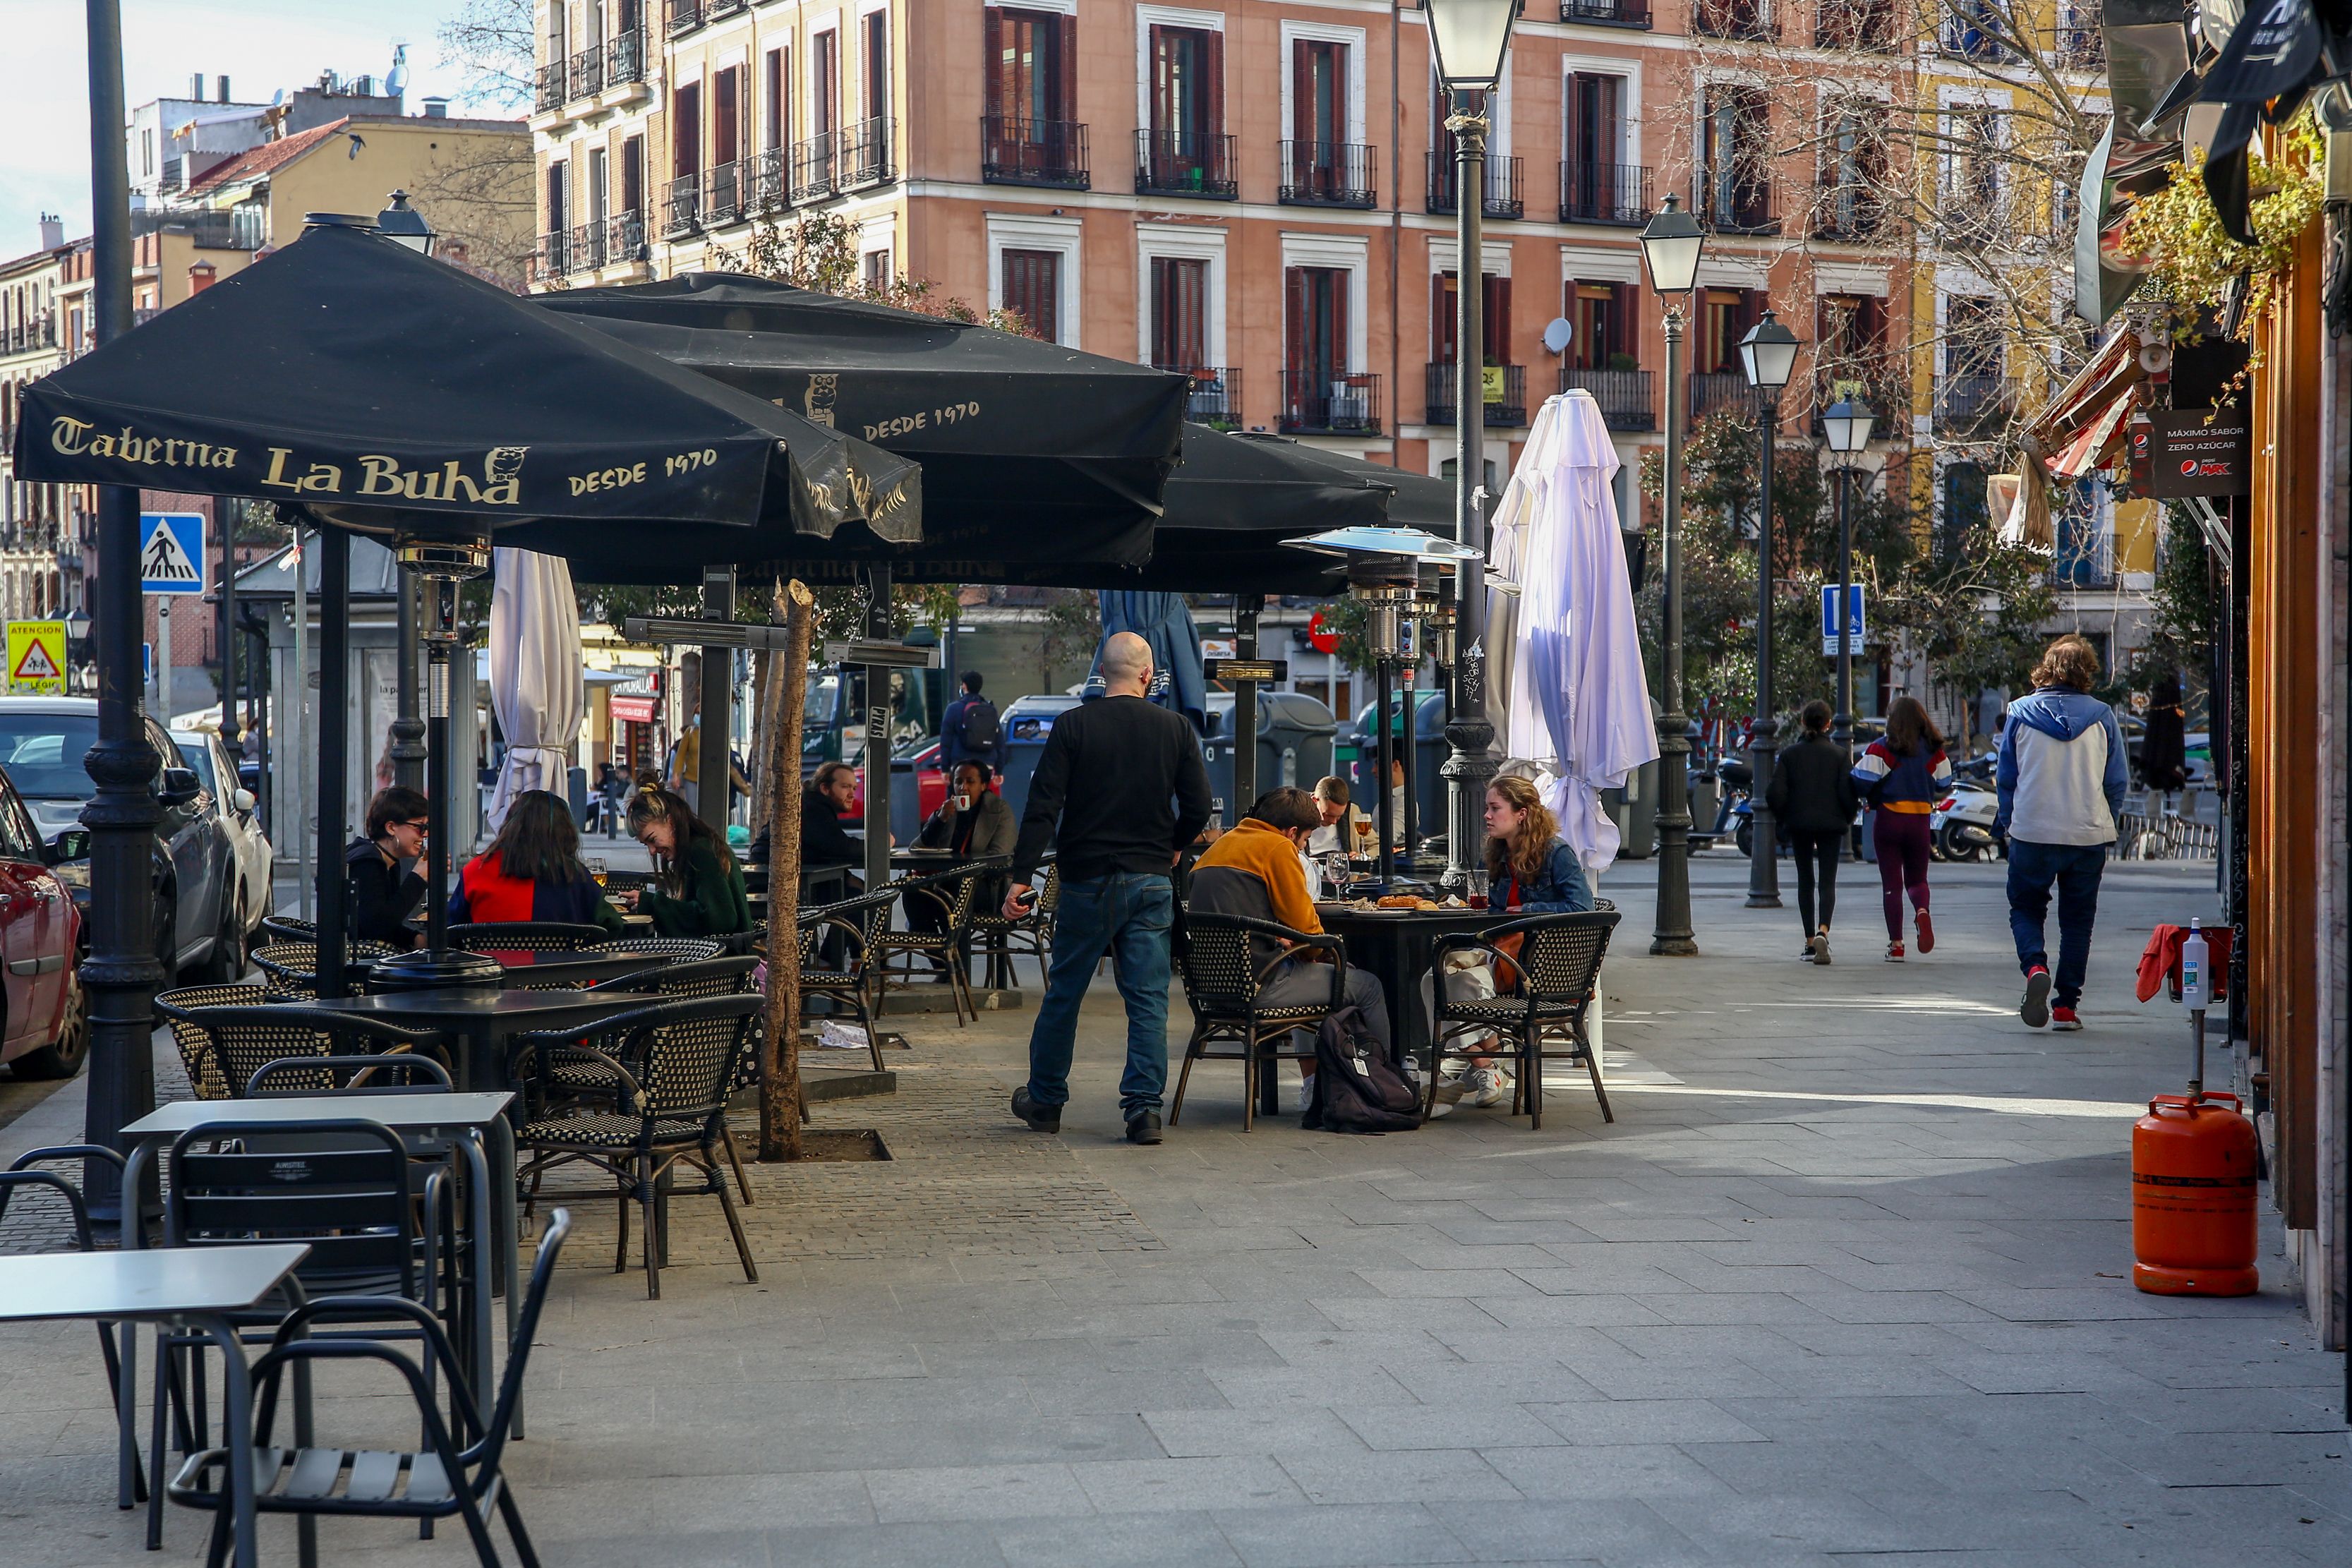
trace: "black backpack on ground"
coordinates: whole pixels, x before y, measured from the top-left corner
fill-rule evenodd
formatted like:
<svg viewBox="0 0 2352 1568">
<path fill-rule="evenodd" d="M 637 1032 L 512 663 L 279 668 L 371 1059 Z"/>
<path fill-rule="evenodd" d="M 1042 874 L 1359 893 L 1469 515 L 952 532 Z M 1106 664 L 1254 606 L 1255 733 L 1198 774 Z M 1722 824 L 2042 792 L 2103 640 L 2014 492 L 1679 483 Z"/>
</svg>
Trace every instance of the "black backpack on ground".
<svg viewBox="0 0 2352 1568">
<path fill-rule="evenodd" d="M 1422 1124 L 1420 1094 L 1414 1085 L 1388 1060 L 1367 1028 L 1358 1008 L 1347 1005 L 1326 1016 L 1318 1032 L 1313 1094 L 1301 1121 L 1303 1130 L 1370 1133 L 1412 1130 Z"/>
<path fill-rule="evenodd" d="M 966 754 L 992 758 L 996 752 L 1003 738 L 998 710 L 985 697 L 975 696 L 965 705 L 961 722 L 963 747 Z"/>
</svg>

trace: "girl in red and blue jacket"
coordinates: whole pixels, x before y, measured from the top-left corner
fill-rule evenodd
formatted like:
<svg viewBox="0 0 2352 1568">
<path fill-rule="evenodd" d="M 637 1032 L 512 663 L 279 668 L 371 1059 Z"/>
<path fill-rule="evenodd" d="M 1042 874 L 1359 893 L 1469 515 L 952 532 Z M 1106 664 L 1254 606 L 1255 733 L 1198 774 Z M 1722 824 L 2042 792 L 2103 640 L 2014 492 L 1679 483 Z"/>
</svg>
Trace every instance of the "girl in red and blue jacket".
<svg viewBox="0 0 2352 1568">
<path fill-rule="evenodd" d="M 1954 776 L 1940 734 L 1921 702 L 1908 695 L 1896 698 L 1888 709 L 1884 737 L 1868 746 L 1853 771 L 1853 781 L 1874 813 L 1874 837 L 1889 939 L 1887 961 L 1902 962 L 1906 957 L 1902 926 L 1903 905 L 1906 891 L 1915 911 L 1919 950 L 1924 955 L 1934 948 L 1927 879 L 1931 837 L 1930 816 Z"/>
<path fill-rule="evenodd" d="M 528 791 L 516 795 L 502 827 L 488 849 L 467 863 L 449 901 L 448 917 L 452 923 L 545 921 L 597 925 L 618 936 L 626 927 L 579 857 L 579 833 L 566 803 L 550 792 Z"/>
</svg>

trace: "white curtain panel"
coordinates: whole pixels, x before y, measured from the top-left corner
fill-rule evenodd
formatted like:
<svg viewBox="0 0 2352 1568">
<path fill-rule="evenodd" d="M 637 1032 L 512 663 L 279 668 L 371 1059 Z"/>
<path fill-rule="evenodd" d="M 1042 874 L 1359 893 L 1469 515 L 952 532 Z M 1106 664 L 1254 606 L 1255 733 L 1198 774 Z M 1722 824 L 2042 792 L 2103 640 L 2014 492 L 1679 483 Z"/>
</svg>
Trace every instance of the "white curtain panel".
<svg viewBox="0 0 2352 1568">
<path fill-rule="evenodd" d="M 494 585 L 488 641 L 492 704 L 508 746 L 485 825 L 493 834 L 501 826 L 516 795 L 539 788 L 562 796 L 585 711 L 579 612 L 568 565 L 562 558 L 502 546 L 493 550 Z"/>
</svg>

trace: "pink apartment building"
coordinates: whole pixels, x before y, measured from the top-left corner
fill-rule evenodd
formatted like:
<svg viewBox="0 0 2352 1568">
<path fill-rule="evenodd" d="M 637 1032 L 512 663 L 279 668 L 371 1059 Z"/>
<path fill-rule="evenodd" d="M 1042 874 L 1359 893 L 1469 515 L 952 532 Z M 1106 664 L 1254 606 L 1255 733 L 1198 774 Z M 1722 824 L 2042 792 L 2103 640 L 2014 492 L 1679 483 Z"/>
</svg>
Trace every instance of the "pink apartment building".
<svg viewBox="0 0 2352 1568">
<path fill-rule="evenodd" d="M 1192 372 L 1198 419 L 1287 435 L 1431 474 L 1451 471 L 1454 176 L 1420 8 L 1353 0 L 1239 0 L 1180 5 L 1118 0 L 546 0 L 535 116 L 541 205 L 541 286 L 585 286 L 723 266 L 760 221 L 823 208 L 855 223 L 866 276 L 912 275 L 972 304 L 1015 308 L 1039 334 L 1076 348 Z M 1490 464 L 1506 474 L 1534 407 L 1566 384 L 1590 388 L 1621 437 L 1629 500 L 1637 452 L 1663 423 L 1663 315 L 1645 287 L 1635 235 L 1662 197 L 1675 192 L 1715 230 L 1689 327 L 1695 408 L 1746 398 L 1735 344 L 1769 302 L 1811 343 L 1823 376 L 1901 398 L 1882 432 L 1907 437 L 1908 390 L 1896 336 L 1910 283 L 1880 229 L 1880 182 L 1862 122 L 1907 88 L 1909 65 L 1891 49 L 1892 0 L 1533 0 L 1520 24 L 1494 106 L 1484 255 Z M 1785 402 L 1792 429 L 1810 417 L 1817 386 L 1808 379 Z M 1575 328 L 1564 355 L 1545 350 L 1543 330 L 1557 316 Z"/>
</svg>

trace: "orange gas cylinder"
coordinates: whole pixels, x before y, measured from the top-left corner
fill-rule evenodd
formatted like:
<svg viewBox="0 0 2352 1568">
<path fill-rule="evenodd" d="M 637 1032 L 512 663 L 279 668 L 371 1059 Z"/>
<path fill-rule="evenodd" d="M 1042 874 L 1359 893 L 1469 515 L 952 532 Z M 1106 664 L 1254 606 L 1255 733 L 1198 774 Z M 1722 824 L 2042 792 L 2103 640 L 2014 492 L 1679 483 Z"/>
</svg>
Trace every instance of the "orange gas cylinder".
<svg viewBox="0 0 2352 1568">
<path fill-rule="evenodd" d="M 2149 1113 L 2136 1122 L 2132 1141 L 2134 1282 L 2143 1292 L 2237 1297 L 2258 1289 L 2256 1210 L 2258 1139 L 2236 1095 L 2202 1089 L 2188 1095 L 2158 1095 L 2149 1101 Z"/>
</svg>

